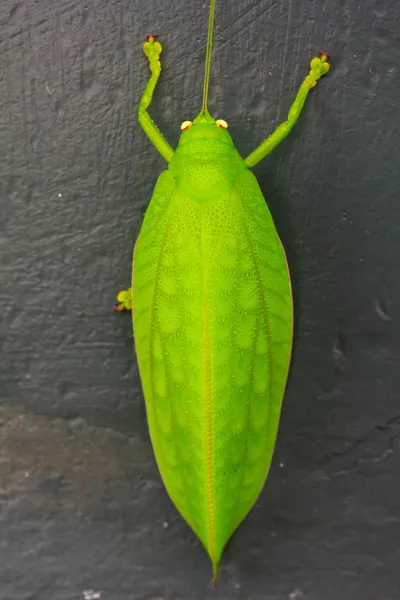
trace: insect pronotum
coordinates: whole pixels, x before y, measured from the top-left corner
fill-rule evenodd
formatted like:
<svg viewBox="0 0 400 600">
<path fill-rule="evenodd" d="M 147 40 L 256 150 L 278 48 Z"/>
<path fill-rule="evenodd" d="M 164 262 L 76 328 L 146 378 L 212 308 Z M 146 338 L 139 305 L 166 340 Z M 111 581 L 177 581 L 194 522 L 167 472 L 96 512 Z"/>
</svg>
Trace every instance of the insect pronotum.
<svg viewBox="0 0 400 600">
<path fill-rule="evenodd" d="M 175 506 L 201 541 L 210 556 L 215 582 L 221 556 L 227 541 L 253 506 L 266 480 L 273 453 L 291 356 L 293 317 L 290 277 L 284 251 L 265 200 L 251 169 L 272 151 L 288 134 L 297 120 L 310 90 L 329 69 L 326 53 L 314 59 L 285 121 L 244 160 L 235 148 L 226 121 L 212 118 L 207 106 L 215 6 L 216 0 L 211 0 L 209 20 L 202 108 L 195 121 L 184 121 L 177 149 L 172 149 L 147 112 L 161 71 L 160 57 L 162 47 L 153 34 L 142 47 L 148 59 L 151 75 L 139 104 L 138 119 L 144 131 L 168 164 L 167 169 L 159 176 L 135 246 L 131 288 L 118 295 L 117 310 L 132 310 L 135 345 L 153 449 L 164 484 Z"/>
</svg>

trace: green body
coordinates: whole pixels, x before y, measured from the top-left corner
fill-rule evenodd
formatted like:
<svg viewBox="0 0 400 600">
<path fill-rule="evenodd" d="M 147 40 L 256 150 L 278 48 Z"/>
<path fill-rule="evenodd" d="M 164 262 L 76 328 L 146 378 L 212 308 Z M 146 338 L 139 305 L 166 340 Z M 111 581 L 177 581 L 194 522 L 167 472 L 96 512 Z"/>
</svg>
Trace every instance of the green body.
<svg viewBox="0 0 400 600">
<path fill-rule="evenodd" d="M 291 355 L 293 320 L 290 280 L 284 251 L 260 188 L 250 168 L 265 156 L 287 135 L 300 113 L 308 92 L 329 67 L 325 57 L 313 59 L 310 72 L 302 85 L 286 121 L 245 160 L 239 155 L 227 130 L 212 118 L 206 107 L 212 28 L 215 0 L 211 2 L 205 90 L 202 112 L 182 134 L 175 152 L 152 122 L 147 112 L 161 69 L 159 59 L 162 47 L 153 37 L 143 46 L 153 73 L 139 105 L 139 122 L 168 163 L 168 168 L 159 177 L 135 247 L 132 290 L 119 297 L 122 308 L 130 308 L 133 300 L 133 322 L 136 351 L 145 399 L 151 439 L 161 475 L 172 501 L 204 545 L 212 561 L 214 580 L 225 544 L 252 507 L 262 489 L 271 463 Z"/>
<path fill-rule="evenodd" d="M 205 546 L 214 562 L 218 563 L 225 543 L 253 505 L 263 485 L 271 460 L 289 364 L 292 339 L 292 306 L 289 277 L 284 252 L 257 181 L 233 146 L 222 141 L 204 138 L 179 146 L 166 171 L 159 178 L 135 248 L 133 296 L 134 335 L 152 442 L 162 477 L 171 499 Z"/>
</svg>

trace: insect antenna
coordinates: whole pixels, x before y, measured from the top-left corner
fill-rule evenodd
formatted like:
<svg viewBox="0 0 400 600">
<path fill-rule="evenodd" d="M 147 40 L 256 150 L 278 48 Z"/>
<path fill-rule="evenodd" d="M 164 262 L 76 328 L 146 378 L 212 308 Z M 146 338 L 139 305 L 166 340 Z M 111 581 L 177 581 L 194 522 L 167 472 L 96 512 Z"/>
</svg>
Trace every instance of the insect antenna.
<svg viewBox="0 0 400 600">
<path fill-rule="evenodd" d="M 205 69 L 204 76 L 203 99 L 201 113 L 208 113 L 208 96 L 210 73 L 212 46 L 213 38 L 214 20 L 216 0 L 211 0 L 209 17 L 207 42 L 206 51 Z"/>
</svg>

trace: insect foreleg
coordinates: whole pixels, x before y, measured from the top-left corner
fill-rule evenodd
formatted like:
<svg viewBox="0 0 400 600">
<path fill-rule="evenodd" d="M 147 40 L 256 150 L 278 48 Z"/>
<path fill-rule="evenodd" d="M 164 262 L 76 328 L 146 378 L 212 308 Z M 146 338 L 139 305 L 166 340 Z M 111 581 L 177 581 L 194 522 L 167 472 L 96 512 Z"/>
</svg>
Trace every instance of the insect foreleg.
<svg viewBox="0 0 400 600">
<path fill-rule="evenodd" d="M 141 98 L 138 109 L 138 120 L 141 126 L 152 143 L 167 162 L 170 161 L 174 153 L 172 148 L 157 127 L 151 118 L 147 110 L 151 102 L 155 88 L 161 72 L 161 66 L 159 58 L 162 51 L 162 47 L 160 43 L 155 40 L 156 36 L 148 36 L 148 41 L 143 44 L 143 50 L 149 61 L 149 67 L 151 72 L 151 76 Z"/>
<path fill-rule="evenodd" d="M 301 86 L 295 100 L 290 109 L 287 120 L 280 124 L 275 131 L 258 146 L 245 160 L 248 167 L 253 167 L 269 154 L 277 145 L 287 137 L 298 118 L 302 110 L 309 92 L 316 84 L 319 79 L 329 71 L 330 65 L 327 61 L 328 57 L 326 54 L 322 54 L 321 58 L 314 58 L 310 64 L 310 71 Z"/>
</svg>

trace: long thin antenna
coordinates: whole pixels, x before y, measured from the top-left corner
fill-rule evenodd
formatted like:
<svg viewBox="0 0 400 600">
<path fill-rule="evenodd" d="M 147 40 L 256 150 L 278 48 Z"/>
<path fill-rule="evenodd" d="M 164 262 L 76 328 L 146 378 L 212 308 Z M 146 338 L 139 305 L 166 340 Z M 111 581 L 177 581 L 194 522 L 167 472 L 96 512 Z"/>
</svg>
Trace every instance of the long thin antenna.
<svg viewBox="0 0 400 600">
<path fill-rule="evenodd" d="M 208 112 L 208 94 L 210 74 L 212 47 L 214 20 L 216 0 L 211 0 L 209 17 L 207 42 L 206 51 L 205 69 L 204 76 L 203 99 L 202 108 L 202 112 Z"/>
</svg>

